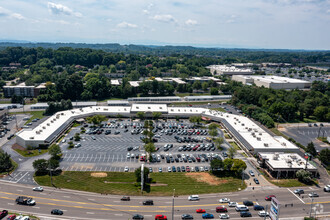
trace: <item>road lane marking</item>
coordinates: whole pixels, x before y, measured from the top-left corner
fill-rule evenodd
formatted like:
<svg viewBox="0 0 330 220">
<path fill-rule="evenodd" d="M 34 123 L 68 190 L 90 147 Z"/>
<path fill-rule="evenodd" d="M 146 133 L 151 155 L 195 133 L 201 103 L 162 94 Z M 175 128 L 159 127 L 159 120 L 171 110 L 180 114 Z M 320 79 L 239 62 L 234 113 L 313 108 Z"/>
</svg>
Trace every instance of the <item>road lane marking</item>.
<svg viewBox="0 0 330 220">
<path fill-rule="evenodd" d="M 293 192 L 289 189 L 288 188 L 286 189 L 290 192 L 304 204 L 305 204 L 305 202 Z"/>
<path fill-rule="evenodd" d="M 28 174 L 28 172 L 26 172 L 22 177 L 18 179 L 15 183 L 18 183 L 24 176 Z"/>
</svg>

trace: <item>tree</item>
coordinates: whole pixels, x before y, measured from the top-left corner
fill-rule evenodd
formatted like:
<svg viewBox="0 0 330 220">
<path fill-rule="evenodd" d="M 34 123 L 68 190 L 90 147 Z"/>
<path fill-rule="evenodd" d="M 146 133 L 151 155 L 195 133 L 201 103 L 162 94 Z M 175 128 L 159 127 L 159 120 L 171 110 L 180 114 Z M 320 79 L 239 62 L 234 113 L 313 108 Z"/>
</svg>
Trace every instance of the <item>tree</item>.
<svg viewBox="0 0 330 220">
<path fill-rule="evenodd" d="M 102 121 L 106 121 L 107 117 L 106 119 L 106 116 L 102 115 L 93 115 L 95 116 L 87 117 L 87 119 L 86 119 L 88 123 L 93 123 L 93 125 L 97 125 L 101 124 Z"/>
<path fill-rule="evenodd" d="M 328 112 L 328 110 L 329 108 L 325 106 L 317 106 L 314 110 L 314 115 L 317 119 L 319 121 L 326 121 L 326 116 Z"/>
<path fill-rule="evenodd" d="M 154 144 L 155 143 L 149 142 L 151 143 L 146 143 L 144 146 L 144 148 L 147 153 L 149 157 L 152 155 L 150 154 L 156 151 Z"/>
<path fill-rule="evenodd" d="M 227 158 L 223 161 L 223 166 L 225 170 L 229 171 L 231 168 L 233 164 L 233 159 Z"/>
<path fill-rule="evenodd" d="M 145 117 L 145 113 L 143 112 L 137 112 L 136 115 L 139 119 L 140 117 L 140 120 L 143 120 Z"/>
<path fill-rule="evenodd" d="M 189 116 L 189 120 L 191 123 L 195 123 L 199 124 L 202 120 L 200 116 L 191 116 L 190 118 Z"/>
<path fill-rule="evenodd" d="M 162 115 L 162 113 L 160 112 L 153 112 L 152 115 L 153 119 L 157 121 Z"/>
<path fill-rule="evenodd" d="M 230 170 L 236 174 L 236 176 L 239 176 L 242 172 L 242 171 L 246 169 L 247 167 L 246 163 L 242 160 L 238 159 L 232 159 L 233 163 L 230 169 Z"/>
<path fill-rule="evenodd" d="M 311 177 L 311 173 L 303 169 L 300 170 L 296 172 L 296 176 L 300 182 L 307 183 L 305 184 L 310 184 L 312 181 Z"/>
<path fill-rule="evenodd" d="M 52 170 L 56 170 L 59 166 L 59 161 L 57 159 L 51 158 L 48 160 L 48 168 Z"/>
<path fill-rule="evenodd" d="M 205 91 L 207 91 L 209 86 L 207 82 L 203 82 L 205 83 L 202 83 L 202 89 Z"/>
<path fill-rule="evenodd" d="M 234 147 L 230 147 L 228 150 L 228 154 L 229 158 L 233 159 L 233 158 L 237 151 Z"/>
<path fill-rule="evenodd" d="M 0 150 L 0 172 L 7 172 L 13 167 L 12 163 L 10 159 L 10 155 L 6 152 L 4 152 L 1 148 Z"/>
<path fill-rule="evenodd" d="M 217 137 L 219 138 L 216 138 L 213 140 L 215 144 L 215 146 L 218 148 L 216 149 L 222 150 L 222 149 L 221 145 L 224 141 L 222 137 Z"/>
<path fill-rule="evenodd" d="M 38 173 L 46 173 L 48 168 L 48 164 L 47 160 L 43 159 L 37 159 L 39 160 L 35 160 L 33 163 L 33 167 L 36 171 Z"/>
<path fill-rule="evenodd" d="M 135 173 L 136 181 L 137 182 L 141 182 L 141 167 L 140 167 L 136 169 L 134 173 Z M 146 167 L 144 167 L 144 174 L 143 172 L 144 176 L 144 181 L 145 179 L 144 183 L 145 183 L 148 177 L 149 173 L 149 169 Z"/>
<path fill-rule="evenodd" d="M 52 144 L 49 148 L 48 153 L 53 157 L 55 157 L 59 155 L 60 153 L 61 155 L 61 150 L 60 146 L 56 144 Z"/>
<path fill-rule="evenodd" d="M 213 171 L 217 171 L 221 169 L 223 169 L 223 161 L 220 159 L 213 159 L 210 164 L 212 173 Z"/>
<path fill-rule="evenodd" d="M 209 130 L 209 134 L 213 137 L 214 140 L 214 136 L 215 138 L 218 134 L 218 133 L 217 129 L 213 129 Z"/>
<path fill-rule="evenodd" d="M 81 138 L 79 133 L 75 133 L 74 138 L 75 141 L 80 141 Z"/>
<path fill-rule="evenodd" d="M 210 130 L 215 129 L 217 129 L 218 125 L 215 123 L 211 123 L 208 127 Z"/>
<path fill-rule="evenodd" d="M 310 142 L 310 144 L 309 142 L 306 148 L 306 152 L 310 153 L 311 155 L 316 156 L 317 154 L 317 152 L 313 143 L 314 142 Z"/>
<path fill-rule="evenodd" d="M 321 162 L 327 166 L 329 166 L 330 164 L 330 149 L 328 148 L 324 148 L 326 149 L 323 149 L 320 151 L 319 158 Z"/>
<path fill-rule="evenodd" d="M 210 94 L 213 95 L 219 95 L 219 90 L 217 88 L 213 87 L 212 87 L 210 91 Z"/>
</svg>

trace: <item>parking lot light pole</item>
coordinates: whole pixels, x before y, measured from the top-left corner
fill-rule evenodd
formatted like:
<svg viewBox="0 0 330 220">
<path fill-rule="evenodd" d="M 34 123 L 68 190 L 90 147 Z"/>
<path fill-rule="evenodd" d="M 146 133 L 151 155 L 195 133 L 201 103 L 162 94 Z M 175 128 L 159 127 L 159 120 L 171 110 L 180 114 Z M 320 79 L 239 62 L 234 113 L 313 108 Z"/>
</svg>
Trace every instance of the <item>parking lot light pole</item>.
<svg viewBox="0 0 330 220">
<path fill-rule="evenodd" d="M 173 193 L 172 204 L 172 220 L 174 220 L 174 203 L 175 193 L 175 189 L 173 189 Z"/>
</svg>

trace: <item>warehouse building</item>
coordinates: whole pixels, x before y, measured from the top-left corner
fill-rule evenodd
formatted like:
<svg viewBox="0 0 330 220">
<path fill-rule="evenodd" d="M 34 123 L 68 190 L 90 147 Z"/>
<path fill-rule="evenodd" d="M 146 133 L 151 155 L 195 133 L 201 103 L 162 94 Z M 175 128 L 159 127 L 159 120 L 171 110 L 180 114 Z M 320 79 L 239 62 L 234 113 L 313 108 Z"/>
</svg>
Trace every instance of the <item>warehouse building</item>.
<svg viewBox="0 0 330 220">
<path fill-rule="evenodd" d="M 128 106 L 130 105 L 128 101 L 129 100 L 108 100 L 107 103 L 108 106 Z"/>
<path fill-rule="evenodd" d="M 302 169 L 305 169 L 311 173 L 314 178 L 317 174 L 317 168 L 315 167 L 304 158 L 300 156 L 296 153 L 289 153 L 277 152 L 275 153 L 263 152 L 258 154 L 258 162 L 260 166 L 266 170 L 269 174 L 275 178 L 296 178 L 296 172 Z"/>
<path fill-rule="evenodd" d="M 180 97 L 176 96 L 164 96 L 162 97 L 133 97 L 126 99 L 130 102 L 142 102 L 144 103 L 151 102 L 168 103 L 182 101 Z"/>
<path fill-rule="evenodd" d="M 97 102 L 95 101 L 90 101 L 88 102 L 72 102 L 72 107 L 75 108 L 80 108 L 92 106 L 97 106 Z M 47 104 L 49 103 L 38 103 L 30 105 L 30 108 L 33 109 L 47 109 L 49 105 Z"/>
<path fill-rule="evenodd" d="M 232 80 L 236 81 L 241 82 L 244 84 L 249 85 L 255 84 L 256 86 L 260 87 L 264 86 L 265 88 L 280 89 L 290 90 L 295 89 L 310 89 L 311 85 L 311 82 L 303 80 L 277 76 L 270 76 L 248 75 L 250 76 L 242 75 L 234 75 L 233 77 L 232 75 Z"/>
<path fill-rule="evenodd" d="M 186 101 L 211 101 L 226 100 L 231 99 L 232 96 L 230 95 L 210 95 L 208 96 L 185 96 L 184 99 Z"/>
<path fill-rule="evenodd" d="M 253 71 L 249 68 L 238 68 L 234 66 L 220 65 L 211 65 L 206 68 L 210 69 L 210 73 L 213 75 L 249 75 L 253 74 Z"/>
</svg>

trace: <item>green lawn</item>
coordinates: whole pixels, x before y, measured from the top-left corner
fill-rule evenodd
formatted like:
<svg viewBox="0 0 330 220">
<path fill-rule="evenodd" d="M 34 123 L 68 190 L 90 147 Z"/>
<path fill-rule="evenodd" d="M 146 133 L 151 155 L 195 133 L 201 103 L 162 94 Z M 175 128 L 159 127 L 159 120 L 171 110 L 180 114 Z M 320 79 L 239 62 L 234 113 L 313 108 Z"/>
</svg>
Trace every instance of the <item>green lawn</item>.
<svg viewBox="0 0 330 220">
<path fill-rule="evenodd" d="M 220 107 L 216 108 L 210 108 L 211 110 L 222 111 L 220 112 L 225 112 L 227 111 L 223 108 Z"/>
<path fill-rule="evenodd" d="M 56 187 L 73 189 L 76 190 L 86 191 L 109 194 L 130 195 L 141 195 L 139 187 L 135 185 L 135 177 L 134 173 L 107 172 L 107 177 L 92 177 L 90 172 L 71 172 L 63 172 L 61 175 L 53 177 L 53 182 Z M 229 178 L 220 178 L 214 177 L 217 181 L 221 182 L 217 185 L 213 185 L 203 182 L 198 182 L 193 178 L 185 175 L 185 173 L 151 173 L 152 182 L 158 186 L 147 186 L 144 194 L 154 196 L 171 196 L 174 188 L 177 195 L 201 194 L 206 193 L 215 193 L 237 191 L 238 188 L 245 189 L 247 185 L 241 185 L 241 179 Z M 39 185 L 43 185 L 50 186 L 50 178 L 47 174 L 46 176 L 36 176 L 35 179 Z"/>
<path fill-rule="evenodd" d="M 31 115 L 31 118 L 25 122 L 25 124 L 30 123 L 33 119 L 37 118 L 41 119 L 45 117 L 44 114 L 43 116 L 44 111 L 29 111 L 25 112 L 14 112 L 16 113 L 12 112 L 10 113 L 11 115 L 20 114 L 27 114 Z"/>
<path fill-rule="evenodd" d="M 228 133 L 225 133 L 224 135 L 226 139 L 231 139 L 231 138 Z"/>
<path fill-rule="evenodd" d="M 32 157 L 40 155 L 48 152 L 48 149 L 41 149 L 39 154 L 39 150 L 35 149 L 37 150 L 28 150 L 14 149 L 15 151 L 24 157 Z"/>
<path fill-rule="evenodd" d="M 277 186 L 282 187 L 301 187 L 310 186 L 298 181 L 298 179 L 275 179 L 271 178 L 265 173 L 260 170 L 259 170 L 266 179 L 271 183 Z M 314 180 L 315 183 L 317 183 L 317 181 Z"/>
</svg>

